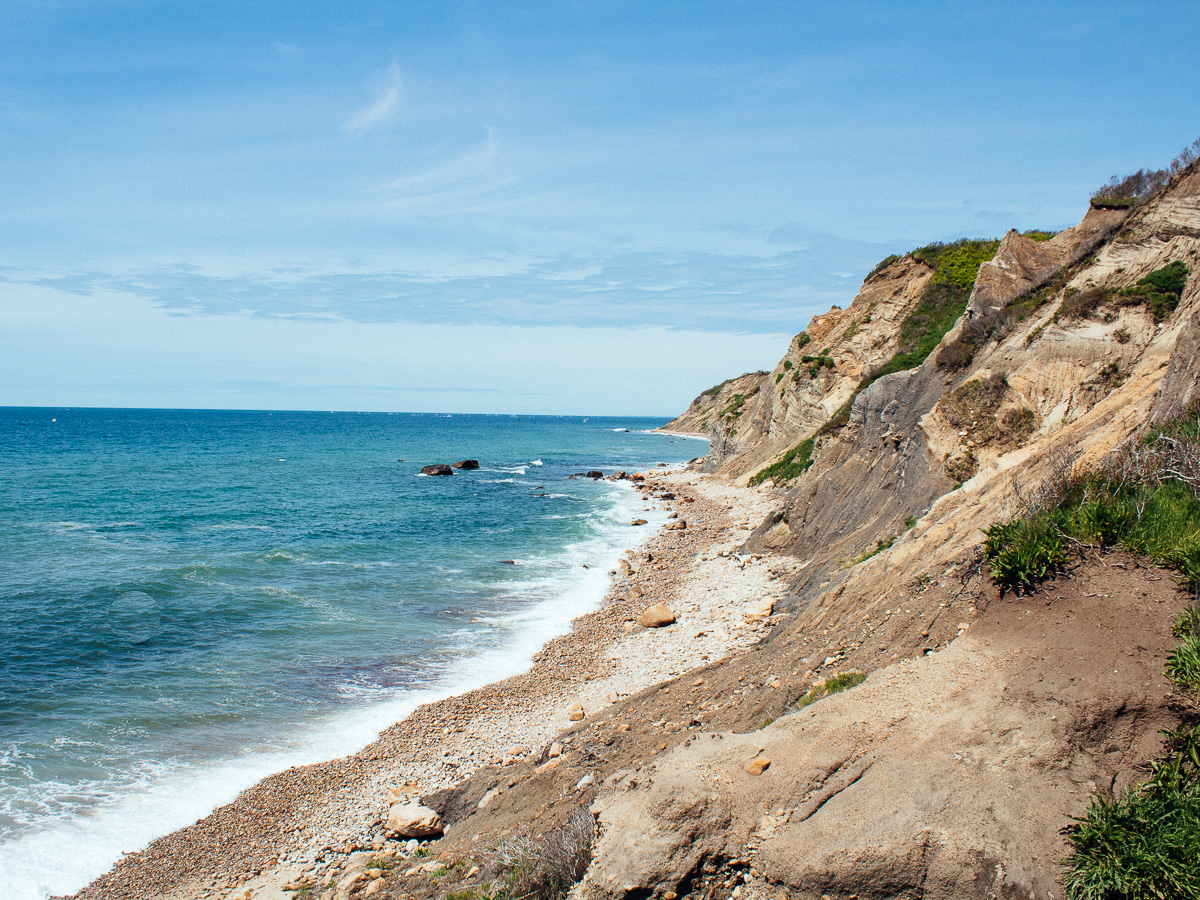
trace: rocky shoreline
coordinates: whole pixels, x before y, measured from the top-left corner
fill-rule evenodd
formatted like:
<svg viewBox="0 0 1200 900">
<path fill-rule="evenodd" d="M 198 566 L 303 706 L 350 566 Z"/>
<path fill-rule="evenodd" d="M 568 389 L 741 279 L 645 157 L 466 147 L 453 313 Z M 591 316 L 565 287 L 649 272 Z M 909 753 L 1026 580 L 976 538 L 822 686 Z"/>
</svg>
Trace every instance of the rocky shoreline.
<svg viewBox="0 0 1200 900">
<path fill-rule="evenodd" d="M 575 620 L 573 631 L 542 648 L 527 673 L 421 707 L 355 755 L 274 774 L 196 824 L 159 838 L 143 851 L 133 853 L 74 896 L 80 900 L 110 900 L 230 898 L 261 900 L 288 897 L 285 885 L 326 881 L 333 872 L 345 873 L 350 854 L 404 856 L 415 849 L 384 830 L 389 801 L 413 800 L 451 787 L 486 766 L 505 768 L 545 753 L 545 746 L 572 723 L 599 715 L 615 702 L 756 643 L 771 626 L 772 608 L 784 597 L 797 561 L 784 557 L 739 556 L 736 551 L 773 505 L 770 495 L 706 480 L 694 474 L 651 472 L 634 484 L 647 502 L 670 508 L 668 524 L 639 550 L 626 552 L 600 608 Z M 675 621 L 664 628 L 637 624 L 648 607 L 666 606 Z"/>
</svg>

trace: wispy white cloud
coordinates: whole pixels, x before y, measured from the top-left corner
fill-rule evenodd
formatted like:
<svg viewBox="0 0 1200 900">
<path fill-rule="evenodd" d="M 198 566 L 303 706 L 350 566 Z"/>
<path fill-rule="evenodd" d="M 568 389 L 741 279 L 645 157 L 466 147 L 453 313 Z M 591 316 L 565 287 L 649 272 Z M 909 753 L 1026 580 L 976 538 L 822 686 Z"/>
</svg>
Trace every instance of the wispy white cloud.
<svg viewBox="0 0 1200 900">
<path fill-rule="evenodd" d="M 383 75 L 377 88 L 375 99 L 355 114 L 346 125 L 346 131 L 353 136 L 359 137 L 392 117 L 398 108 L 402 97 L 402 79 L 398 63 L 393 60 Z"/>
<path fill-rule="evenodd" d="M 380 267 L 368 271 L 275 269 L 254 272 L 206 271 L 175 265 L 119 275 L 93 271 L 60 276 L 0 269 L 0 285 L 15 283 L 86 296 L 108 290 L 146 298 L 160 308 L 174 313 L 334 322 L 601 327 L 699 328 L 706 331 L 768 334 L 797 332 L 813 314 L 850 302 L 863 276 L 883 253 L 878 245 L 811 234 L 816 251 L 785 250 L 767 255 L 701 252 L 630 251 L 591 257 L 564 255 L 491 271 L 425 273 Z"/>
<path fill-rule="evenodd" d="M 420 172 L 394 178 L 380 185 L 383 190 L 404 194 L 420 195 L 431 192 L 440 192 L 450 188 L 460 186 L 487 171 L 497 159 L 499 152 L 493 129 L 488 126 L 484 142 L 460 152 L 443 161 Z"/>
</svg>

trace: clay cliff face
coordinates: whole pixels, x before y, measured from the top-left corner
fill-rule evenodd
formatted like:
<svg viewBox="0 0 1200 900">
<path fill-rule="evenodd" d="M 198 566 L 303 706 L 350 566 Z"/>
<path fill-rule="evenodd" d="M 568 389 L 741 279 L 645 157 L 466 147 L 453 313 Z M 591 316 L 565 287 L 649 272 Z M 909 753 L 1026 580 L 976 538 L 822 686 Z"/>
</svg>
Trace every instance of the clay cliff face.
<svg viewBox="0 0 1200 900">
<path fill-rule="evenodd" d="M 807 329 L 792 340 L 784 356 L 771 372 L 745 376 L 721 386 L 716 404 L 710 403 L 707 391 L 694 401 L 686 413 L 664 427 L 672 431 L 707 431 L 712 449 L 703 469 L 743 484 L 759 468 L 800 440 L 812 436 L 852 395 L 866 372 L 890 359 L 897 350 L 900 323 L 915 305 L 934 270 L 908 256 L 868 278 L 850 306 L 813 318 Z M 735 391 L 746 398 L 733 415 L 697 415 L 700 410 L 725 409 Z"/>
<path fill-rule="evenodd" d="M 718 475 L 742 483 L 797 442 L 816 435 L 811 468 L 774 489 L 779 505 L 747 541 L 746 551 L 793 554 L 802 564 L 788 598 L 794 615 L 787 635 L 845 635 L 817 671 L 872 648 L 877 627 L 902 609 L 907 615 L 930 589 L 943 592 L 926 610 L 931 629 L 979 575 L 978 547 L 985 527 L 1015 515 L 1015 486 L 1037 484 L 1065 459 L 1094 464 L 1154 422 L 1177 415 L 1200 395 L 1200 169 L 1193 165 L 1160 196 L 1134 212 L 1091 210 L 1079 225 L 1041 243 L 1011 231 L 979 271 L 965 314 L 921 366 L 881 377 L 855 397 L 846 426 L 818 434 L 868 369 L 893 353 L 899 324 L 931 272 L 910 258 L 867 280 L 851 308 L 817 317 L 764 382 L 735 447 L 708 460 Z M 1085 664 L 1065 632 L 1059 649 L 1031 650 L 1039 639 L 1031 631 L 1001 652 L 972 631 L 938 655 L 902 671 L 885 667 L 877 692 L 833 704 L 819 716 L 788 716 L 775 733 L 703 740 L 677 752 L 637 791 L 618 786 L 599 804 L 602 833 L 586 894 L 621 896 L 611 885 L 647 884 L 653 869 L 683 871 L 703 858 L 754 855 L 756 869 L 796 897 L 855 889 L 863 896 L 1057 897 L 1064 816 L 1081 814 L 1099 776 L 1061 777 L 1081 764 L 1070 731 L 1101 723 L 1115 735 L 1128 713 L 1144 718 L 1112 752 L 1153 755 L 1155 702 L 1090 680 L 1064 731 L 1053 724 L 1057 712 L 1038 704 L 1080 689 L 1070 667 Z M 1176 309 L 1157 309 L 1127 292 L 1152 272 L 1179 261 L 1190 270 Z M 1114 658 L 1098 674 L 1138 664 L 1150 685 L 1159 662 L 1113 639 Z M 777 761 L 782 779 L 771 785 L 729 772 L 759 754 Z M 1122 618 L 1111 574 L 1098 574 L 1098 614 Z M 834 363 L 790 377 L 814 347 Z M 646 850 L 634 852 L 622 821 L 636 822 Z M 1037 632 L 1052 641 L 1057 619 Z M 1047 671 L 1060 657 L 1062 672 Z"/>
</svg>

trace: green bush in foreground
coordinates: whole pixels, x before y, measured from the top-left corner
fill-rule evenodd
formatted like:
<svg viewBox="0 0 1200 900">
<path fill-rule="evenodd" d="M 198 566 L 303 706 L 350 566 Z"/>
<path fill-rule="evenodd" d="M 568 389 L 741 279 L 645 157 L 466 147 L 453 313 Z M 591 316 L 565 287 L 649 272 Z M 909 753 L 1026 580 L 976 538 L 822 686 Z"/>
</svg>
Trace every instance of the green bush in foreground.
<svg viewBox="0 0 1200 900">
<path fill-rule="evenodd" d="M 1185 727 L 1166 733 L 1168 754 L 1156 764 L 1152 779 L 1115 797 L 1097 795 L 1085 815 L 1063 830 L 1073 850 L 1064 862 L 1067 900 L 1200 900 L 1200 727 Z"/>
<path fill-rule="evenodd" d="M 1124 548 L 1178 569 L 1183 588 L 1200 592 L 1200 408 L 1195 407 L 1185 416 L 1127 447 L 1098 472 L 1084 477 L 1065 462 L 1030 498 L 1017 497 L 1027 510 L 1026 517 L 986 529 L 985 552 L 992 561 L 992 576 L 1003 585 L 1030 589 L 1066 562 L 1068 542 Z M 1114 796 L 1097 793 L 1086 813 L 1062 830 L 1072 850 L 1063 861 L 1066 900 L 1200 900 L 1200 728 L 1194 718 L 1168 733 L 1163 756 L 1154 763 L 1150 780 Z M 1200 606 L 1193 602 L 1175 622 L 1173 632 L 1180 643 L 1168 654 L 1165 673 L 1177 690 L 1194 704 L 1200 697 Z"/>
</svg>

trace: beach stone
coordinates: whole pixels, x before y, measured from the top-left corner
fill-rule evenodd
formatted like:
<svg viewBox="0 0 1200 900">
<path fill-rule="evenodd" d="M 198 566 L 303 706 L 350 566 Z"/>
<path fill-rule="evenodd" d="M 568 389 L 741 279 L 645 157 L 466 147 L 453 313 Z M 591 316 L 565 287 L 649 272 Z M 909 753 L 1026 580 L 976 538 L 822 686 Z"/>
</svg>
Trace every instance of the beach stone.
<svg viewBox="0 0 1200 900">
<path fill-rule="evenodd" d="M 452 470 L 450 466 L 445 464 L 433 464 L 427 465 L 421 468 L 420 473 L 424 475 L 437 476 L 452 475 Z"/>
<path fill-rule="evenodd" d="M 666 530 L 685 530 L 687 527 L 687 522 L 682 519 L 678 519 L 669 522 L 664 526 Z"/>
<path fill-rule="evenodd" d="M 636 518 L 631 521 L 631 526 L 638 526 L 647 524 L 647 520 L 640 518 Z"/>
<path fill-rule="evenodd" d="M 756 776 L 761 775 L 771 764 L 771 759 L 762 756 L 758 756 L 748 761 L 744 768 L 747 773 Z"/>
<path fill-rule="evenodd" d="M 771 598 L 766 598 L 753 602 L 748 606 L 744 615 L 745 620 L 749 622 L 754 622 L 761 621 L 769 617 L 773 613 L 775 601 Z"/>
<path fill-rule="evenodd" d="M 676 621 L 676 615 L 663 603 L 657 603 L 645 609 L 636 622 L 645 628 L 657 628 L 669 625 Z"/>
<path fill-rule="evenodd" d="M 552 743 L 547 754 L 549 758 L 555 758 L 561 756 L 562 752 L 562 743 L 555 741 L 557 742 Z"/>
<path fill-rule="evenodd" d="M 568 719 L 571 721 L 582 721 L 586 715 L 585 710 L 581 702 L 575 701 L 568 709 Z"/>
<path fill-rule="evenodd" d="M 409 802 L 394 805 L 389 811 L 385 826 L 388 830 L 406 838 L 416 838 L 442 835 L 442 820 L 437 812 L 421 804 Z"/>
<path fill-rule="evenodd" d="M 385 886 L 383 880 L 376 880 L 366 887 L 362 894 L 363 897 L 369 897 L 383 890 Z"/>
<path fill-rule="evenodd" d="M 480 468 L 480 464 L 478 460 L 474 459 L 464 459 L 451 464 L 451 467 L 455 469 L 466 470 L 475 470 Z"/>
</svg>

